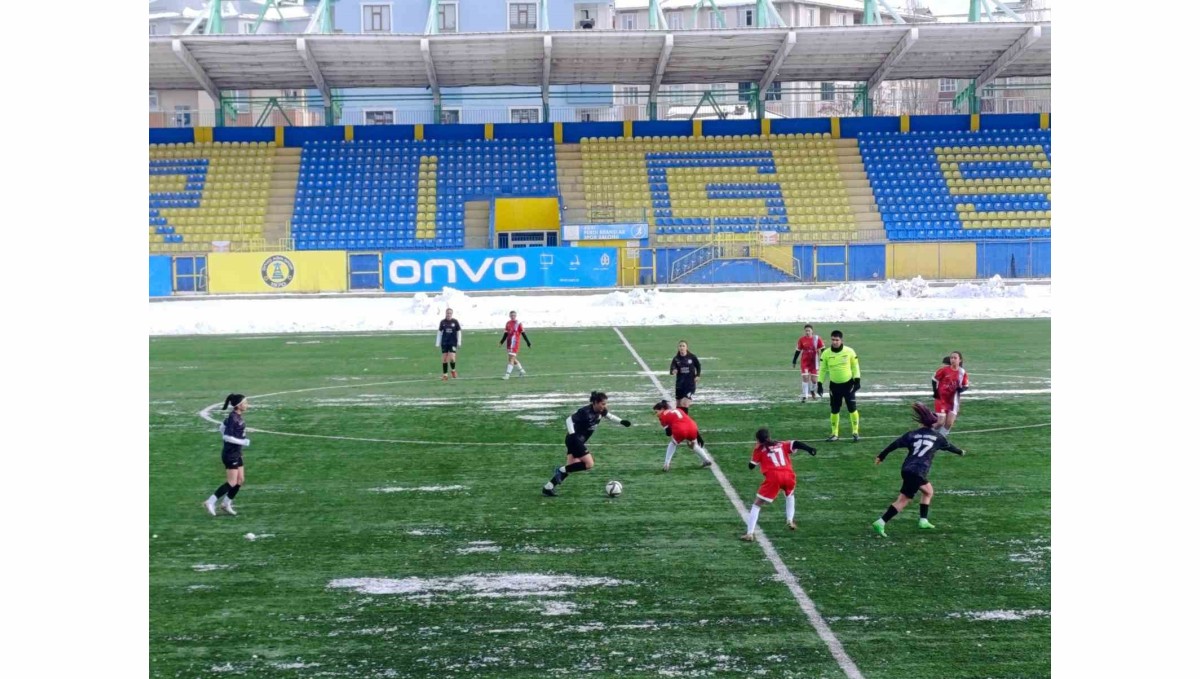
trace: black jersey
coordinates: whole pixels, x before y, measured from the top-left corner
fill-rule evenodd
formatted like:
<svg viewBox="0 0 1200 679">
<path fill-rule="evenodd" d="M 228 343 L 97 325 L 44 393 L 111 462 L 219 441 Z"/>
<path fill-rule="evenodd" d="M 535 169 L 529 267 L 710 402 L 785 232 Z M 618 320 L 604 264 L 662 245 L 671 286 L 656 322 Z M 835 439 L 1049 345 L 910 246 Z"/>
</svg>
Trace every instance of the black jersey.
<svg viewBox="0 0 1200 679">
<path fill-rule="evenodd" d="M 677 387 L 694 387 L 696 377 L 700 375 L 701 369 L 700 359 L 689 351 L 687 354 L 682 356 L 677 353 L 672 360 L 670 368 L 670 372 L 675 374 Z"/>
<path fill-rule="evenodd" d="M 444 346 L 450 345 L 457 346 L 460 344 L 460 339 L 461 327 L 457 319 L 444 319 L 440 321 L 438 328 L 438 343 Z"/>
<path fill-rule="evenodd" d="M 931 468 L 934 455 L 941 450 L 946 450 L 955 454 L 962 455 L 963 451 L 950 442 L 942 435 L 930 428 L 923 428 L 908 432 L 895 440 L 877 456 L 882 460 L 892 451 L 899 448 L 908 448 L 908 454 L 902 466 L 902 472 L 923 477 L 927 477 Z"/>
<path fill-rule="evenodd" d="M 594 432 L 601 419 L 606 418 L 617 422 L 621 420 L 606 410 L 601 413 L 596 412 L 590 404 L 581 408 L 568 418 L 566 424 L 568 434 L 579 436 L 586 442 Z"/>
<path fill-rule="evenodd" d="M 240 456 L 242 451 L 243 445 L 234 442 L 229 439 L 243 440 L 245 437 L 245 424 L 241 414 L 233 411 L 224 421 L 221 426 L 220 431 L 223 437 L 223 442 L 222 456 Z"/>
</svg>

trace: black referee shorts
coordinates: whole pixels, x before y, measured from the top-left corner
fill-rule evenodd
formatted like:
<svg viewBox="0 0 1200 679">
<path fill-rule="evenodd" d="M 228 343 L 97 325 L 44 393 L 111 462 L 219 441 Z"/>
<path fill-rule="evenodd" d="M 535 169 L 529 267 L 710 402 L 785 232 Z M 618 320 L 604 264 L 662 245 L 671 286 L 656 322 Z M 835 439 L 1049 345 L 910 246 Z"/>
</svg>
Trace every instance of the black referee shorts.
<svg viewBox="0 0 1200 679">
<path fill-rule="evenodd" d="M 848 412 L 852 413 L 856 411 L 857 407 L 855 393 L 853 387 L 853 382 L 840 383 L 830 382 L 830 405 L 832 413 L 840 413 L 844 399 Z"/>
</svg>

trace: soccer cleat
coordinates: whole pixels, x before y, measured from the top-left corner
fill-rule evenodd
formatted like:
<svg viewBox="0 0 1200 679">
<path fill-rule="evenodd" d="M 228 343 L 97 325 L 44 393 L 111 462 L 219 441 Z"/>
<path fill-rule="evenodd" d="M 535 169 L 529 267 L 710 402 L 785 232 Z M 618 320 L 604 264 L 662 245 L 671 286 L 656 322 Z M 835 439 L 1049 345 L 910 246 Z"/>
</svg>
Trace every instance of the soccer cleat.
<svg viewBox="0 0 1200 679">
<path fill-rule="evenodd" d="M 839 437 L 836 435 L 831 435 L 824 440 L 827 442 L 835 442 L 839 440 Z"/>
<path fill-rule="evenodd" d="M 519 373 L 519 377 L 525 377 L 526 373 L 524 370 L 520 370 Z"/>
<path fill-rule="evenodd" d="M 502 378 L 503 380 L 507 380 L 510 379 L 510 375 L 509 373 L 505 373 Z"/>
<path fill-rule="evenodd" d="M 925 518 L 920 518 L 918 524 L 918 529 L 933 529 L 936 527 Z"/>
<path fill-rule="evenodd" d="M 745 534 L 739 537 L 740 541 L 752 542 L 756 541 L 755 535 L 751 534 Z"/>
<path fill-rule="evenodd" d="M 458 377 L 457 372 L 456 370 L 452 370 L 450 374 L 452 378 L 457 379 Z"/>
<path fill-rule="evenodd" d="M 448 377 L 444 372 L 441 378 L 442 380 L 443 381 L 448 381 Z"/>
<path fill-rule="evenodd" d="M 859 434 L 855 433 L 856 434 L 852 434 L 852 442 L 856 442 L 855 443 L 859 442 L 860 438 Z"/>
<path fill-rule="evenodd" d="M 793 521 L 788 521 L 790 522 L 787 522 L 787 527 L 792 531 L 798 530 L 795 522 Z"/>
<path fill-rule="evenodd" d="M 708 468 L 713 466 L 713 460 L 710 458 L 704 460 L 701 464 L 701 468 Z"/>
<path fill-rule="evenodd" d="M 872 526 L 876 533 L 883 537 L 887 537 L 885 530 L 885 522 L 880 518 L 873 522 Z"/>
<path fill-rule="evenodd" d="M 235 511 L 231 502 L 227 500 L 221 503 L 221 510 L 229 515 L 236 516 L 237 512 Z"/>
<path fill-rule="evenodd" d="M 664 472 L 669 472 L 671 467 L 670 468 L 670 464 L 664 464 L 662 470 Z"/>
<path fill-rule="evenodd" d="M 808 398 L 802 397 L 800 402 L 802 403 L 806 403 Z"/>
<path fill-rule="evenodd" d="M 557 497 L 558 495 L 557 491 L 553 489 L 548 489 L 544 487 L 541 490 L 543 495 L 549 497 Z"/>
<path fill-rule="evenodd" d="M 203 505 L 209 514 L 216 517 L 216 503 L 215 499 L 211 498 L 203 502 Z"/>
</svg>

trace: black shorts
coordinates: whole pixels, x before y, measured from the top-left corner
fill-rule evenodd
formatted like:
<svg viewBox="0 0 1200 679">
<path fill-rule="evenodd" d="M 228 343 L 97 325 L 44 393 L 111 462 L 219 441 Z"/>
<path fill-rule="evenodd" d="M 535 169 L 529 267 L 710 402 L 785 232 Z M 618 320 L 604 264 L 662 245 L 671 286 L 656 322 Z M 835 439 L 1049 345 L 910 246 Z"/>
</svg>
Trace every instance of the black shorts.
<svg viewBox="0 0 1200 679">
<path fill-rule="evenodd" d="M 456 353 L 456 345 L 452 343 L 441 343 L 441 353 Z"/>
<path fill-rule="evenodd" d="M 581 458 L 586 455 L 590 454 L 585 441 L 576 435 L 568 434 L 565 439 L 565 443 L 568 454 L 577 458 Z"/>
<path fill-rule="evenodd" d="M 693 399 L 693 395 L 696 388 L 694 384 L 682 384 L 684 385 L 677 384 L 675 388 L 675 399 L 678 401 L 684 398 Z"/>
<path fill-rule="evenodd" d="M 243 459 L 240 453 L 235 455 L 228 455 L 222 454 L 222 461 L 226 469 L 237 469 L 244 466 Z"/>
<path fill-rule="evenodd" d="M 928 478 L 907 472 L 901 471 L 902 483 L 900 493 L 910 499 L 914 498 L 920 487 L 928 483 Z"/>
<path fill-rule="evenodd" d="M 844 399 L 848 412 L 852 413 L 856 411 L 857 407 L 855 394 L 852 380 L 851 382 L 841 383 L 830 382 L 830 405 L 832 413 L 838 413 L 841 409 Z"/>
</svg>

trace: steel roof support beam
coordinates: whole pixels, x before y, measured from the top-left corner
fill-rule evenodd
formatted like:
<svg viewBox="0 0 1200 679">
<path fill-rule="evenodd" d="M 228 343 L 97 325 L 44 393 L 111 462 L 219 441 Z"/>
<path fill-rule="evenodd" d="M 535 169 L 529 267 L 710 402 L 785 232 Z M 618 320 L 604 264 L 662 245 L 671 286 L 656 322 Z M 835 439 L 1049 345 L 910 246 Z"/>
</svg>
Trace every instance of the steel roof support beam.
<svg viewBox="0 0 1200 679">
<path fill-rule="evenodd" d="M 1012 45 L 994 62 L 985 69 L 975 80 L 975 90 L 977 94 L 982 92 L 982 88 L 996 78 L 999 73 L 1019 57 L 1041 38 L 1041 27 L 1035 25 L 1026 30 L 1020 39 Z"/>
<path fill-rule="evenodd" d="M 420 42 L 420 48 L 426 71 L 429 84 L 432 91 L 435 106 L 440 108 L 441 104 L 441 97 L 440 88 L 437 81 L 436 72 L 430 49 L 430 43 L 428 38 L 422 38 Z"/>
<path fill-rule="evenodd" d="M 550 95 L 550 78 L 552 59 L 552 37 L 548 35 L 543 37 L 543 59 L 541 85 L 543 108 L 548 110 Z"/>
<path fill-rule="evenodd" d="M 311 15 L 310 20 L 304 31 L 305 34 L 322 33 L 332 33 L 332 25 L 331 16 L 329 12 L 329 0 L 321 0 Z"/>
<path fill-rule="evenodd" d="M 866 82 L 866 91 L 867 97 L 871 97 L 875 90 L 891 70 L 895 68 L 904 56 L 915 44 L 919 38 L 919 29 L 915 27 L 907 30 L 903 37 L 894 47 L 881 64 Z"/>
<path fill-rule="evenodd" d="M 316 87 L 321 93 L 323 104 L 328 111 L 332 104 L 330 90 L 325 80 L 315 57 L 309 49 L 305 38 L 298 38 L 296 43 L 299 54 L 306 68 L 310 74 Z"/>
<path fill-rule="evenodd" d="M 649 90 L 649 101 L 651 105 L 656 106 L 658 94 L 668 61 L 673 48 L 673 35 L 668 33 L 664 35 L 663 45 L 661 49 L 660 56 Z"/>
<path fill-rule="evenodd" d="M 796 42 L 796 31 L 789 31 L 786 35 L 784 40 L 778 49 L 766 71 L 759 82 L 759 93 L 765 92 L 775 79 L 783 63 L 794 47 Z"/>
<path fill-rule="evenodd" d="M 899 13 L 889 4 L 887 0 L 878 0 L 898 24 L 903 24 L 907 23 Z M 876 18 L 878 21 L 878 10 L 876 7 Z"/>
<path fill-rule="evenodd" d="M 181 40 L 176 39 L 172 41 L 172 51 L 206 93 L 220 106 L 221 97 L 220 91 L 198 62 L 194 58 Z"/>
</svg>

